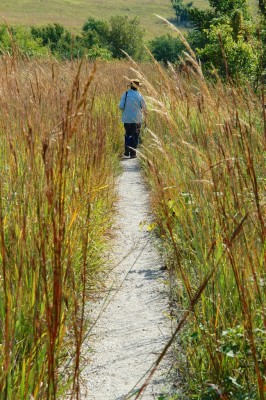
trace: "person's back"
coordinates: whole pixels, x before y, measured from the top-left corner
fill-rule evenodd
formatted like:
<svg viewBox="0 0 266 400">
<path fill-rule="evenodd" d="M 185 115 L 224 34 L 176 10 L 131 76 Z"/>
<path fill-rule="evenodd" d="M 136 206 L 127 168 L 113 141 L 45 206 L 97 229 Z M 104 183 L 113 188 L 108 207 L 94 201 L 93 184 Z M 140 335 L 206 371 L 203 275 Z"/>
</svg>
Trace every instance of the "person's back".
<svg viewBox="0 0 266 400">
<path fill-rule="evenodd" d="M 143 115 L 142 110 L 146 108 L 145 102 L 143 96 L 136 90 L 131 89 L 126 92 L 123 95 L 120 102 L 119 107 L 123 111 L 122 118 L 122 122 L 125 123 L 143 123 Z"/>
</svg>

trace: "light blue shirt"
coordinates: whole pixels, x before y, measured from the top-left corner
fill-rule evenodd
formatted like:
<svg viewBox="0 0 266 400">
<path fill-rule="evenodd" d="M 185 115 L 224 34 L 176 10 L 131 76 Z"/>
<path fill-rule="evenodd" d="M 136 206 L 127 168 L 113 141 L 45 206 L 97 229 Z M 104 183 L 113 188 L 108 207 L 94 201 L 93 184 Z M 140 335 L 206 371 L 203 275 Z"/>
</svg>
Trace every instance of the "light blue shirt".
<svg viewBox="0 0 266 400">
<path fill-rule="evenodd" d="M 147 107 L 144 99 L 142 95 L 136 90 L 134 90 L 130 89 L 122 95 L 119 105 L 119 109 L 123 110 L 122 118 L 122 122 L 125 123 L 142 123 L 143 121 L 143 111 L 145 111 Z"/>
</svg>

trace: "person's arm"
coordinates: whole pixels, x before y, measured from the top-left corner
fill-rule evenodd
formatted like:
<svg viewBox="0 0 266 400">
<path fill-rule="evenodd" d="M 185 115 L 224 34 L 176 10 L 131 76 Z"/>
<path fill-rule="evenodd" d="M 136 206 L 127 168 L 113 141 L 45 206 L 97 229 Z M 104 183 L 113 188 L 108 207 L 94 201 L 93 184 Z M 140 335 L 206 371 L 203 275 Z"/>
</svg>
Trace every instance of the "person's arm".
<svg viewBox="0 0 266 400">
<path fill-rule="evenodd" d="M 120 101 L 119 105 L 119 109 L 122 110 L 124 110 L 125 105 L 125 101 L 126 93 L 123 93 L 123 94 Z"/>
</svg>

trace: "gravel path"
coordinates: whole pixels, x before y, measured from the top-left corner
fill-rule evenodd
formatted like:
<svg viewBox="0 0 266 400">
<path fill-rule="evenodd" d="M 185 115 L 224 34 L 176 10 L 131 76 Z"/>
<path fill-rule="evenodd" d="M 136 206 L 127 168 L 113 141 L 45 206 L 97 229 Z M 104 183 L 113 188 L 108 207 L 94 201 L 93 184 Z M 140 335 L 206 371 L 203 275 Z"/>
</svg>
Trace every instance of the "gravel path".
<svg viewBox="0 0 266 400">
<path fill-rule="evenodd" d="M 150 220 L 149 213 L 148 195 L 140 173 L 139 165 L 137 159 L 122 160 L 123 172 L 118 183 L 118 192 L 119 196 L 118 205 L 117 236 L 115 240 L 112 257 L 117 266 L 111 274 L 108 284 L 109 289 L 108 294 L 99 301 L 93 311 L 94 319 L 104 309 L 93 330 L 93 340 L 90 336 L 90 347 L 93 341 L 93 352 L 91 356 L 91 363 L 86 368 L 83 375 L 87 388 L 87 394 L 83 396 L 83 400 L 125 400 L 139 388 L 143 382 L 143 377 L 147 372 L 160 353 L 170 334 L 170 324 L 168 319 L 165 315 L 168 311 L 167 292 L 163 282 L 165 278 L 161 268 L 162 262 L 153 245 L 151 236 L 147 231 L 147 224 Z M 157 399 L 159 395 L 165 388 L 165 377 L 166 365 L 162 365 L 141 398 L 146 400 Z M 135 399 L 136 394 L 129 398 Z"/>
</svg>

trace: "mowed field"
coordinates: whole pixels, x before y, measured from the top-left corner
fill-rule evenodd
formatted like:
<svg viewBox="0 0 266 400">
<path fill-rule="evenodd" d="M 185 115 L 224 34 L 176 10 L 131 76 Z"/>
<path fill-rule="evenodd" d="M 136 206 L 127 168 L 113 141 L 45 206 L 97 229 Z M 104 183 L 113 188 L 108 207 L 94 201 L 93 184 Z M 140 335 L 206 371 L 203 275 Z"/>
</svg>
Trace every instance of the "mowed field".
<svg viewBox="0 0 266 400">
<path fill-rule="evenodd" d="M 175 16 L 170 0 L 1 0 L 0 9 L 0 16 L 6 20 L 9 25 L 40 25 L 57 22 L 62 24 L 72 30 L 77 31 L 81 28 L 85 20 L 90 17 L 108 20 L 112 15 L 127 15 L 131 18 L 137 16 L 139 17 L 146 32 L 146 38 L 148 39 L 171 31 L 166 24 L 155 16 L 155 13 L 165 18 L 172 20 Z M 204 8 L 208 5 L 208 0 L 194 0 L 194 5 Z M 249 0 L 254 5 L 256 0 Z"/>
</svg>

